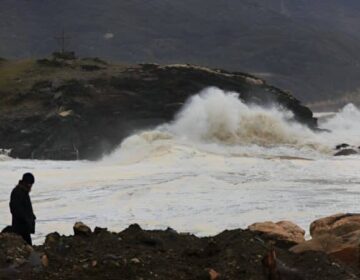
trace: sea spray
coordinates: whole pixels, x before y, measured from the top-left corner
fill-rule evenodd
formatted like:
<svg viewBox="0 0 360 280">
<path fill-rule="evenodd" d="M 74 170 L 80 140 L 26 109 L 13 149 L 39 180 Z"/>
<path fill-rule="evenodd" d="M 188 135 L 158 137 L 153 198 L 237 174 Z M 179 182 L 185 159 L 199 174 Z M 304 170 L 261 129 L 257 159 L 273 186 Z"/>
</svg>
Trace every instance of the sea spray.
<svg viewBox="0 0 360 280">
<path fill-rule="evenodd" d="M 275 104 L 264 107 L 252 104 L 245 104 L 239 98 L 239 94 L 235 92 L 226 92 L 217 88 L 211 87 L 190 98 L 173 122 L 162 127 L 176 136 L 177 139 L 187 139 L 193 144 L 210 147 L 212 151 L 239 156 L 271 157 L 275 155 L 305 156 L 316 157 L 320 155 L 328 155 L 332 154 L 332 149 L 321 141 L 321 134 L 316 133 L 307 127 L 295 121 L 293 113 Z"/>
<path fill-rule="evenodd" d="M 332 146 L 343 143 L 347 143 L 351 145 L 358 146 L 360 145 L 360 110 L 353 104 L 348 104 L 338 112 L 331 117 L 326 119 L 322 124 L 321 122 L 321 127 L 329 130 L 331 132 L 325 134 L 322 140 L 325 143 Z"/>
<path fill-rule="evenodd" d="M 262 157 L 284 156 L 305 157 L 317 157 L 321 154 L 331 155 L 331 149 L 320 142 L 321 135 L 317 134 L 305 126 L 296 122 L 291 112 L 274 104 L 271 106 L 263 107 L 256 105 L 245 104 L 239 98 L 239 94 L 234 92 L 227 92 L 211 87 L 190 98 L 175 118 L 173 122 L 162 125 L 151 131 L 140 132 L 124 140 L 120 147 L 111 157 L 125 163 L 137 162 L 152 157 L 157 157 L 166 155 L 181 156 L 181 152 L 188 153 L 190 146 L 194 153 L 201 151 L 231 156 Z"/>
<path fill-rule="evenodd" d="M 275 105 L 265 108 L 255 105 L 249 105 L 242 102 L 239 98 L 238 93 L 232 92 L 225 92 L 217 88 L 208 88 L 191 98 L 180 113 L 177 116 L 175 121 L 166 127 L 169 131 L 178 136 L 197 141 L 210 142 L 219 142 L 223 144 L 240 145 L 244 145 L 255 144 L 263 146 L 284 145 L 297 145 L 304 142 L 308 139 L 312 138 L 314 133 L 306 127 L 293 121 L 293 114 L 290 112 Z"/>
<path fill-rule="evenodd" d="M 9 156 L 9 155 L 11 151 L 10 149 L 0 149 L 0 161 L 4 161 L 12 159 Z"/>
<path fill-rule="evenodd" d="M 128 137 L 122 142 L 119 148 L 113 153 L 105 158 L 105 160 L 115 160 L 120 163 L 125 164 L 130 164 L 138 162 L 143 160 L 149 157 L 160 156 L 169 151 L 170 149 L 170 140 L 174 138 L 172 135 L 164 131 L 156 130 L 150 131 L 143 131 Z"/>
</svg>

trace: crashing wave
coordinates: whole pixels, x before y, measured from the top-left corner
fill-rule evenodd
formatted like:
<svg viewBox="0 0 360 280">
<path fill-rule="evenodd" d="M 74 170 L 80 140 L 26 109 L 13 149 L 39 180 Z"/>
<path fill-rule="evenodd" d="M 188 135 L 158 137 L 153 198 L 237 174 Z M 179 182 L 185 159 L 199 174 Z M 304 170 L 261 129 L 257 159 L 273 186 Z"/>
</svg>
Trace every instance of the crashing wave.
<svg viewBox="0 0 360 280">
<path fill-rule="evenodd" d="M 322 128 L 328 129 L 328 132 L 317 133 L 305 126 L 295 121 L 291 112 L 274 104 L 270 106 L 264 107 L 242 103 L 237 92 L 226 92 L 216 88 L 208 88 L 188 100 L 173 122 L 160 126 L 155 130 L 138 133 L 125 139 L 118 150 L 111 157 L 127 162 L 135 162 L 151 157 L 158 157 L 181 150 L 187 154 L 187 146 L 195 149 L 218 154 L 225 154 L 235 156 L 254 156 L 271 157 L 275 156 L 308 157 L 323 155 L 332 155 L 337 144 L 360 138 L 360 111 L 352 104 L 346 106 L 339 112 L 329 116 L 322 124 Z"/>
<path fill-rule="evenodd" d="M 360 110 L 353 104 L 348 104 L 338 112 L 331 117 L 327 119 L 321 123 L 321 127 L 330 131 L 324 134 L 321 140 L 324 144 L 328 146 L 333 148 L 339 144 L 346 143 L 352 146 L 356 147 L 360 146 Z"/>
<path fill-rule="evenodd" d="M 255 105 L 249 105 L 244 103 L 239 99 L 239 95 L 234 92 L 225 92 L 217 88 L 208 88 L 197 95 L 191 98 L 184 108 L 178 115 L 175 121 L 169 125 L 165 126 L 167 130 L 175 135 L 192 140 L 206 142 L 216 142 L 229 145 L 245 145 L 254 144 L 262 146 L 287 145 L 304 145 L 309 144 L 315 134 L 308 128 L 300 124 L 293 121 L 293 114 L 285 109 L 278 107 L 274 105 L 266 108 Z"/>
</svg>

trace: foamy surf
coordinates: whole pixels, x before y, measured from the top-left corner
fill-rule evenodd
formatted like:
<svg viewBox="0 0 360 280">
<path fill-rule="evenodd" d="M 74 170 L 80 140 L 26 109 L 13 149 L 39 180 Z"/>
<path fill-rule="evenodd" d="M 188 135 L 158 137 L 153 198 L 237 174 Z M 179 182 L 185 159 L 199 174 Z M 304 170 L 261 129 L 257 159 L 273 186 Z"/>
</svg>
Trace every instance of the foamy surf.
<svg viewBox="0 0 360 280">
<path fill-rule="evenodd" d="M 44 235 L 54 230 L 67 234 L 72 233 L 72 224 L 79 219 L 91 226 L 103 226 L 113 230 L 120 230 L 132 223 L 138 223 L 144 228 L 148 229 L 172 227 L 179 231 L 186 231 L 202 235 L 214 234 L 225 229 L 244 227 L 254 222 L 268 220 L 277 221 L 283 219 L 291 220 L 305 228 L 316 218 L 339 212 L 357 212 L 359 203 L 359 178 L 360 160 L 358 156 L 346 157 L 332 157 L 334 145 L 344 142 L 345 136 L 356 146 L 360 128 L 357 124 L 358 109 L 351 104 L 321 123 L 321 127 L 332 131 L 324 133 L 316 133 L 293 121 L 290 113 L 276 105 L 266 108 L 244 104 L 237 98 L 237 94 L 211 88 L 192 98 L 173 121 L 150 131 L 142 131 L 125 139 L 114 153 L 97 162 L 76 161 L 70 162 L 19 160 L 0 161 L 0 212 L 4 213 L 0 222 L 0 227 L 9 223 L 11 218 L 8 209 L 8 201 L 11 190 L 23 172 L 32 171 L 37 179 L 32 194 L 35 212 L 38 218 L 36 241 L 40 242 Z M 265 123 L 270 128 L 263 128 Z"/>
<path fill-rule="evenodd" d="M 196 155 L 196 151 L 241 157 L 286 158 L 286 157 L 310 159 L 333 155 L 333 146 L 337 144 L 322 140 L 322 134 L 316 133 L 305 126 L 294 121 L 292 113 L 274 104 L 265 108 L 260 106 L 242 103 L 237 92 L 225 92 L 217 88 L 208 88 L 189 99 L 183 108 L 171 123 L 162 125 L 151 131 L 140 132 L 125 139 L 119 148 L 110 158 L 126 162 L 135 162 L 147 159 L 151 157 L 170 156 L 174 151 L 185 150 L 186 145 L 192 149 Z"/>
<path fill-rule="evenodd" d="M 312 132 L 307 128 L 295 122 L 290 123 L 293 118 L 293 114 L 279 107 L 273 106 L 268 108 L 264 108 L 254 105 L 249 105 L 242 102 L 239 98 L 239 94 L 234 92 L 225 92 L 217 88 L 209 88 L 191 98 L 182 110 L 177 116 L 175 121 L 166 127 L 166 129 L 178 136 L 197 141 L 207 142 L 214 142 L 232 145 L 244 145 L 255 144 L 263 146 L 284 145 L 294 145 L 298 144 L 300 139 L 312 136 Z"/>
<path fill-rule="evenodd" d="M 7 149 L 1 149 L 0 147 L 0 161 L 4 161 L 12 159 L 9 156 L 9 154 L 11 150 Z"/>
<path fill-rule="evenodd" d="M 342 143 L 347 143 L 354 146 L 360 146 L 360 110 L 353 104 L 348 104 L 341 110 L 332 117 L 328 118 L 324 121 L 320 123 L 321 127 L 329 130 L 331 132 L 325 134 L 322 140 L 325 143 L 329 145 L 336 145 Z"/>
</svg>

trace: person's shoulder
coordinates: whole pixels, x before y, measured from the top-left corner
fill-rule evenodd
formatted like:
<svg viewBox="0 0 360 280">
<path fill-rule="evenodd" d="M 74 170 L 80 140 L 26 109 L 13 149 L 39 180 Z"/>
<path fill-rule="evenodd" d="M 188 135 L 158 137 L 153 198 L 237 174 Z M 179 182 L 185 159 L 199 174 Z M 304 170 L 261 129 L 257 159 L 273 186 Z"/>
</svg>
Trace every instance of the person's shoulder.
<svg viewBox="0 0 360 280">
<path fill-rule="evenodd" d="M 11 196 L 20 196 L 24 194 L 22 193 L 24 193 L 18 185 L 14 187 L 11 193 Z"/>
</svg>

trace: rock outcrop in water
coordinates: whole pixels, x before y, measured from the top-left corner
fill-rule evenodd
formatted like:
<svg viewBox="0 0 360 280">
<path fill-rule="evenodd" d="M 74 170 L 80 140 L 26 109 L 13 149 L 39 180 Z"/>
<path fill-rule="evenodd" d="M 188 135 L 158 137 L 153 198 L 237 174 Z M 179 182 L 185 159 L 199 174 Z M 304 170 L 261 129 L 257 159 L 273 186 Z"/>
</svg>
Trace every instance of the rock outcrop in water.
<svg viewBox="0 0 360 280">
<path fill-rule="evenodd" d="M 295 224 L 289 221 L 282 221 L 275 223 L 268 221 L 269 222 L 255 223 L 248 227 L 249 231 L 265 234 L 270 237 L 272 237 L 278 240 L 283 240 L 295 243 L 301 243 L 305 241 L 305 231 L 301 228 Z"/>
<path fill-rule="evenodd" d="M 95 159 L 111 151 L 127 136 L 137 130 L 151 127 L 170 121 L 188 98 L 209 86 L 215 86 L 227 91 L 237 91 L 244 102 L 266 105 L 274 102 L 294 113 L 294 119 L 316 129 L 317 123 L 311 112 L 289 93 L 269 85 L 264 81 L 250 75 L 190 65 L 172 65 L 162 66 L 154 64 L 126 65 L 111 65 L 99 59 L 80 59 L 55 57 L 51 59 L 16 61 L 4 61 L 0 66 L 0 149 L 11 149 L 10 156 L 20 158 L 69 160 L 80 159 Z"/>
<path fill-rule="evenodd" d="M 336 152 L 335 152 L 334 156 L 346 156 L 359 154 L 360 148 L 360 147 L 358 147 L 352 146 L 346 143 L 344 143 L 337 145 L 335 148 Z"/>
</svg>

